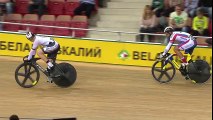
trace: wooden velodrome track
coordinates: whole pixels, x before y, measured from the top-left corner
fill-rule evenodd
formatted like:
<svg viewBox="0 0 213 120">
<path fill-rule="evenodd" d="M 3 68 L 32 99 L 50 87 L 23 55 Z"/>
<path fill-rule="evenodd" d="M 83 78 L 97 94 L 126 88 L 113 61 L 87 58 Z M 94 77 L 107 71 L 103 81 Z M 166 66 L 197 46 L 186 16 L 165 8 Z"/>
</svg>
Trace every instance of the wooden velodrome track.
<svg viewBox="0 0 213 120">
<path fill-rule="evenodd" d="M 0 57 L 0 117 L 8 117 L 12 114 L 17 114 L 23 118 L 49 118 L 72 117 L 77 117 L 78 120 L 212 120 L 212 78 L 207 83 L 200 85 L 184 80 L 178 72 L 173 81 L 168 84 L 160 84 L 153 79 L 149 68 L 126 66 L 109 65 L 85 63 L 79 63 L 71 62 L 77 70 L 78 74 L 77 82 L 71 88 L 60 88 L 55 85 L 46 82 L 46 79 L 43 74 L 38 84 L 34 88 L 26 89 L 22 88 L 16 84 L 14 77 L 14 72 L 17 66 L 22 62 L 21 58 Z"/>
</svg>

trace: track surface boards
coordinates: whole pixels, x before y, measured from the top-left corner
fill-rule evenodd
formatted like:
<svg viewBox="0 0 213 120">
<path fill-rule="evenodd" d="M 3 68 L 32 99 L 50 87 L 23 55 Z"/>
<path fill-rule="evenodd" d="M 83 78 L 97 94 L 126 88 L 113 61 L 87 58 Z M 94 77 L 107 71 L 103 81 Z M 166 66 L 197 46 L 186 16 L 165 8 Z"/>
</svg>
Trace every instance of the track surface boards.
<svg viewBox="0 0 213 120">
<path fill-rule="evenodd" d="M 20 87 L 15 81 L 14 76 L 14 72 L 17 66 L 22 62 L 20 58 L 0 57 L 0 117 L 8 117 L 12 114 L 17 114 L 23 118 L 49 118 L 72 117 L 77 117 L 78 120 L 212 120 L 212 78 L 207 83 L 200 85 L 192 83 L 183 79 L 179 73 L 177 73 L 173 80 L 168 84 L 160 84 L 154 80 L 151 74 L 150 68 L 126 66 L 107 65 L 87 63 L 80 63 L 70 62 L 76 68 L 78 75 L 76 83 L 68 89 L 60 88 L 55 85 L 46 82 L 46 78 L 42 74 L 40 81 L 34 88 L 26 89 Z"/>
</svg>

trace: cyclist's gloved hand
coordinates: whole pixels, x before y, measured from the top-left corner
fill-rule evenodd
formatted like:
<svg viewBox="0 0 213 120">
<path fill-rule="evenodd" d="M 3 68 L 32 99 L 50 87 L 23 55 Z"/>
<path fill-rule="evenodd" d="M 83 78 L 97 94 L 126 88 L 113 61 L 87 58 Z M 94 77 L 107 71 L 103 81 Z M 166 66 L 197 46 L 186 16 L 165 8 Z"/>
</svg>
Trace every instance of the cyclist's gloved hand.
<svg viewBox="0 0 213 120">
<path fill-rule="evenodd" d="M 165 53 L 161 53 L 159 57 L 161 59 L 165 57 Z"/>
<path fill-rule="evenodd" d="M 26 56 L 25 59 L 26 62 L 31 62 L 33 60 L 34 56 L 35 55 L 31 56 Z"/>
<path fill-rule="evenodd" d="M 31 62 L 32 59 L 27 59 L 27 62 Z"/>
<path fill-rule="evenodd" d="M 32 58 L 33 57 L 29 57 L 29 55 L 26 61 L 30 62 Z"/>
</svg>

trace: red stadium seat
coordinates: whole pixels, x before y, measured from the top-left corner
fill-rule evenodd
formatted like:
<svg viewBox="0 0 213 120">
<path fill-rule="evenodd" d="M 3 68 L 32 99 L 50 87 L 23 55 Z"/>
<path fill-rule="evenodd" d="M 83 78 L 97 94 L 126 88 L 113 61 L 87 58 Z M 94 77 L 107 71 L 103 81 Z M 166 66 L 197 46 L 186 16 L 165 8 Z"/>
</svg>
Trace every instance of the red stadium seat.
<svg viewBox="0 0 213 120">
<path fill-rule="evenodd" d="M 210 21 L 209 24 L 209 36 L 212 36 L 212 21 Z"/>
<path fill-rule="evenodd" d="M 29 13 L 28 12 L 29 0 L 16 0 L 15 3 L 15 7 L 16 13 L 25 14 Z"/>
<path fill-rule="evenodd" d="M 7 22 L 21 23 L 22 17 L 22 15 L 20 14 L 6 14 L 8 15 L 4 15 L 4 21 Z M 21 28 L 21 26 L 20 25 L 8 24 L 4 24 L 3 26 L 3 30 L 7 31 L 11 31 L 18 32 Z"/>
<path fill-rule="evenodd" d="M 66 27 L 71 27 L 71 21 L 72 19 L 70 15 L 60 15 L 56 18 L 55 25 L 55 26 Z M 69 36 L 71 35 L 71 30 L 70 29 L 60 28 L 55 28 L 54 31 L 54 35 Z"/>
<path fill-rule="evenodd" d="M 55 16 L 53 15 L 44 15 L 42 16 L 41 17 L 41 18 L 39 22 L 39 25 L 54 26 L 55 18 Z M 37 28 L 37 33 L 44 34 L 52 35 L 53 33 L 54 28 L 50 27 L 37 27 L 38 29 Z"/>
<path fill-rule="evenodd" d="M 98 8 L 99 2 L 99 0 L 95 0 L 95 12 L 98 12 L 99 6 Z"/>
<path fill-rule="evenodd" d="M 29 24 L 38 24 L 39 22 L 39 16 L 36 14 L 25 14 L 22 20 L 22 23 Z M 30 31 L 34 33 L 37 33 L 37 27 L 36 26 L 32 26 L 26 27 L 28 26 L 22 26 L 22 29 L 25 30 Z"/>
<path fill-rule="evenodd" d="M 64 6 L 65 13 L 66 15 L 70 15 L 73 16 L 74 14 L 74 10 L 78 7 L 80 3 L 79 4 L 79 0 L 67 0 Z"/>
<path fill-rule="evenodd" d="M 49 14 L 54 15 L 62 15 L 63 13 L 63 9 L 64 11 L 63 7 L 64 9 L 65 0 L 49 0 L 48 3 L 48 10 Z"/>
<path fill-rule="evenodd" d="M 75 28 L 82 28 L 87 29 L 88 27 L 88 21 L 87 16 L 82 16 L 78 15 L 80 16 L 74 16 L 72 20 L 72 27 Z M 74 37 L 86 37 L 88 31 L 84 30 L 73 30 Z"/>
</svg>

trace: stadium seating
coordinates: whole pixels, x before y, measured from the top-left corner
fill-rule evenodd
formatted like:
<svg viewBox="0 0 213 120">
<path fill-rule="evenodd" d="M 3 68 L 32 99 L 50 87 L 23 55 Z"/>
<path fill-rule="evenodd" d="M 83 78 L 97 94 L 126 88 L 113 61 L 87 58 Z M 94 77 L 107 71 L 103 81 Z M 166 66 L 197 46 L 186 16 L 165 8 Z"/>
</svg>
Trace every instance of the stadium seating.
<svg viewBox="0 0 213 120">
<path fill-rule="evenodd" d="M 88 20 L 86 16 L 77 15 L 79 16 L 74 16 L 72 20 L 72 27 L 75 28 L 83 28 L 87 29 L 88 27 Z M 85 37 L 87 35 L 87 31 L 85 30 L 73 30 L 72 34 L 76 37 Z"/>
<path fill-rule="evenodd" d="M 55 22 L 55 26 L 66 27 L 71 27 L 71 21 L 72 19 L 70 15 L 60 15 L 56 18 Z M 69 36 L 71 35 L 71 30 L 70 29 L 60 28 L 54 28 L 54 35 Z"/>
<path fill-rule="evenodd" d="M 39 18 L 37 14 L 25 14 L 22 20 L 22 23 L 29 24 L 38 24 L 39 22 Z M 26 27 L 28 26 L 22 26 L 22 29 L 25 30 L 30 31 L 34 33 L 37 33 L 37 27 L 36 26 L 32 26 Z"/>
<path fill-rule="evenodd" d="M 64 8 L 65 0 L 49 0 L 48 3 L 48 10 L 49 14 L 54 15 L 62 15 L 63 13 Z"/>
<path fill-rule="evenodd" d="M 53 15 L 45 15 L 41 16 L 41 18 L 39 22 L 39 25 L 41 25 L 54 26 L 55 18 L 55 16 Z M 44 34 L 52 35 L 53 33 L 54 28 L 50 27 L 38 27 L 37 32 L 37 33 Z"/>
<path fill-rule="evenodd" d="M 212 21 L 210 21 L 209 24 L 209 36 L 212 36 Z"/>
<path fill-rule="evenodd" d="M 21 23 L 22 17 L 22 15 L 20 14 L 7 14 L 5 15 L 4 16 L 4 22 L 10 22 L 17 23 Z M 3 30 L 7 31 L 11 31 L 18 32 L 21 28 L 21 26 L 19 25 L 8 24 L 4 24 L 3 26 Z"/>
<path fill-rule="evenodd" d="M 99 6 L 98 8 L 99 2 L 99 0 L 95 0 L 95 12 L 98 12 Z"/>
<path fill-rule="evenodd" d="M 16 0 L 15 3 L 15 7 L 16 13 L 23 14 L 27 14 L 28 12 L 28 10 L 29 0 Z"/>
<path fill-rule="evenodd" d="M 64 5 L 64 11 L 66 12 L 63 12 L 67 15 L 69 15 L 73 16 L 74 15 L 74 11 L 79 5 L 79 0 L 67 0 L 65 4 Z"/>
<path fill-rule="evenodd" d="M 84 15 L 78 16 L 74 16 L 74 11 L 80 4 L 79 0 L 48 0 L 47 8 L 48 12 L 47 14 L 43 15 L 40 17 L 36 14 L 29 14 L 28 9 L 29 4 L 29 0 L 15 0 L 15 14 L 18 14 L 14 17 L 10 17 L 14 15 L 7 15 L 5 21 L 10 22 L 18 22 L 26 24 L 34 24 L 52 26 L 68 27 L 79 28 L 83 28 L 87 29 L 88 27 L 88 20 L 86 16 Z M 5 24 L 3 28 L 5 30 L 12 31 L 25 30 L 29 30 L 34 33 L 47 34 L 52 34 L 65 36 L 69 36 L 73 34 L 74 33 L 76 38 L 77 37 L 85 37 L 87 33 L 87 31 L 83 30 L 74 30 L 74 32 L 70 29 L 53 28 L 49 27 L 43 27 L 29 26 L 13 25 Z M 98 7 L 96 5 L 96 12 Z M 94 0 L 97 2 L 98 4 L 98 0 Z M 23 15 L 23 20 L 22 18 Z"/>
</svg>

